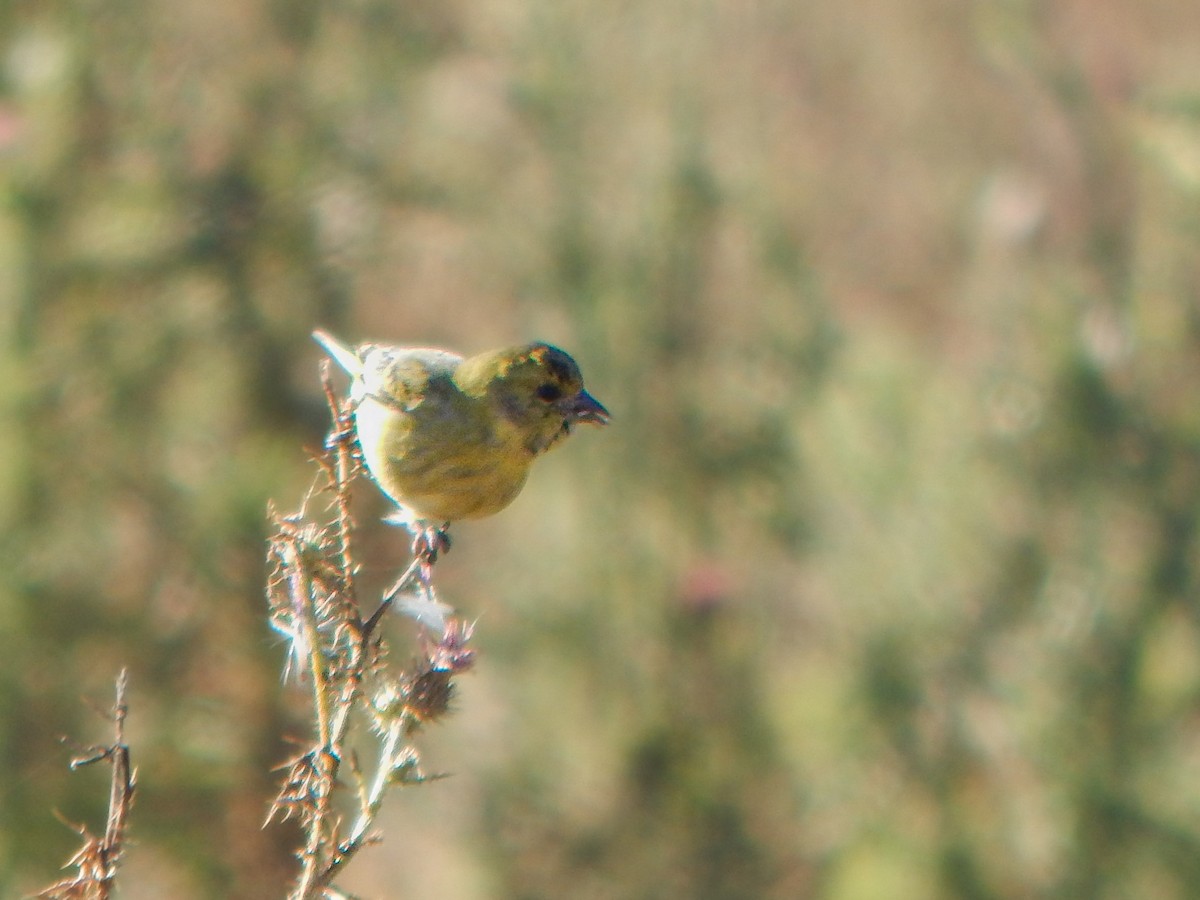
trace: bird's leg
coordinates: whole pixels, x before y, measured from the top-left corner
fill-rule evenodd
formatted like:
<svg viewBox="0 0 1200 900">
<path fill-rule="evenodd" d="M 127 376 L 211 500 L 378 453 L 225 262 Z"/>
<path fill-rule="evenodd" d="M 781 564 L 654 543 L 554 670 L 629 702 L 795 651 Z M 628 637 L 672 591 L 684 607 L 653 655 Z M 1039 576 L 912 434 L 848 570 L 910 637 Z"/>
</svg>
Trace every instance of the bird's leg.
<svg viewBox="0 0 1200 900">
<path fill-rule="evenodd" d="M 354 435 L 352 422 L 351 424 L 342 426 L 336 426 L 328 433 L 325 444 L 325 450 L 333 450 L 342 445 L 351 441 Z"/>
<path fill-rule="evenodd" d="M 385 523 L 406 528 L 412 536 L 411 549 L 419 578 L 426 594 L 431 596 L 431 570 L 440 555 L 448 551 L 451 545 L 448 529 L 451 523 L 445 522 L 439 526 L 417 517 L 407 508 L 401 506 L 384 518 Z"/>
<path fill-rule="evenodd" d="M 428 587 L 431 579 L 431 571 L 440 554 L 447 552 L 451 545 L 448 531 L 449 523 L 444 523 L 440 526 L 433 526 L 422 521 L 411 525 L 414 536 L 412 547 L 413 556 L 420 561 L 420 573 L 422 582 Z"/>
</svg>

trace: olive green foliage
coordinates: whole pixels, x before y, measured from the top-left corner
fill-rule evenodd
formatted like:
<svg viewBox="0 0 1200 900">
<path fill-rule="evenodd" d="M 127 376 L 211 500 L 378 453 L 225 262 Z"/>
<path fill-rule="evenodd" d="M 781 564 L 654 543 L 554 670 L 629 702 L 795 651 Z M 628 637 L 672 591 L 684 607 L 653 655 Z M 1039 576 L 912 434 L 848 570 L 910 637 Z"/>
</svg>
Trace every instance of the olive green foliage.
<svg viewBox="0 0 1200 900">
<path fill-rule="evenodd" d="M 103 742 L 114 676 L 129 666 L 127 738 L 139 776 L 121 897 L 282 897 L 295 872 L 293 824 L 261 827 L 284 762 L 311 736 L 300 687 L 279 681 L 286 650 L 266 626 L 266 501 L 294 510 L 315 475 L 303 448 L 319 446 L 328 427 L 309 330 L 470 352 L 541 338 L 571 351 L 615 420 L 547 457 L 516 504 L 490 521 L 454 527 L 455 548 L 438 564 L 439 592 L 476 626 L 477 665 L 423 759 L 453 776 L 391 797 L 380 820 L 386 842 L 357 856 L 342 885 L 362 896 L 484 898 L 1093 898 L 1193 896 L 1200 879 L 1200 159 L 1200 5 L 1187 2 L 914 2 L 593 0 L 41 1 L 0 4 L 0 893 L 12 897 L 52 882 L 78 837 L 60 822 L 103 824 L 106 772 L 68 772 L 60 735 Z M 384 585 L 408 561 L 406 540 L 374 523 L 384 508 L 366 484 L 357 497 L 364 581 Z M 387 621 L 401 647 L 412 623 Z"/>
</svg>

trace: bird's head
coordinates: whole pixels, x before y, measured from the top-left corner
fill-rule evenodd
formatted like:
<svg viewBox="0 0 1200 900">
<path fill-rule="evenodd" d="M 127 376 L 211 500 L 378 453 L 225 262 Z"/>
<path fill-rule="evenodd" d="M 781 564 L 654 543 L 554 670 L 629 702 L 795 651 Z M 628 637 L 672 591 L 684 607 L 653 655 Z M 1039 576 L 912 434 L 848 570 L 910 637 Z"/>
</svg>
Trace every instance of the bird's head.
<svg viewBox="0 0 1200 900">
<path fill-rule="evenodd" d="M 473 386 L 482 387 L 497 406 L 500 415 L 515 426 L 526 438 L 526 446 L 534 454 L 544 451 L 566 436 L 576 423 L 607 424 L 610 418 L 606 409 L 585 390 L 579 367 L 570 355 L 555 347 L 541 342 L 482 355 L 466 361 L 460 368 L 460 378 L 469 382 L 460 386 L 468 390 Z"/>
</svg>

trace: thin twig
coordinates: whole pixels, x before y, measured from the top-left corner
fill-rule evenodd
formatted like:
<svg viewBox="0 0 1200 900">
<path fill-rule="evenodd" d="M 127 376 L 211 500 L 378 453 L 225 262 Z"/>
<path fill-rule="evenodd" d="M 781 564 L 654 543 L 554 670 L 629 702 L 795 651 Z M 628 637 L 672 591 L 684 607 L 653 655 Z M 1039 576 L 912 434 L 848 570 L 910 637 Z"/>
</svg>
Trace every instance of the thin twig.
<svg viewBox="0 0 1200 900">
<path fill-rule="evenodd" d="M 353 521 L 349 507 L 349 492 L 342 487 L 348 486 L 357 472 L 353 447 L 353 414 L 349 404 L 342 405 L 334 392 L 330 375 L 331 366 L 329 359 L 321 361 L 320 375 L 323 390 L 334 424 L 334 430 L 331 436 L 336 452 L 333 477 L 334 495 L 337 514 L 337 529 L 340 569 L 345 580 L 342 590 L 345 597 L 353 603 L 357 615 L 357 596 L 354 583 L 355 569 L 350 556 L 353 527 Z"/>
<path fill-rule="evenodd" d="M 327 366 L 320 374 L 333 425 L 322 455 L 315 458 L 332 496 L 329 519 L 323 524 L 307 523 L 305 508 L 291 517 L 272 514 L 277 530 L 270 543 L 269 557 L 275 568 L 267 590 L 272 626 L 291 641 L 288 667 L 311 678 L 314 735 L 309 748 L 286 764 L 287 776 L 266 820 L 297 817 L 304 832 L 299 873 L 288 900 L 319 900 L 342 896 L 331 883 L 361 848 L 381 839 L 373 827 L 390 786 L 424 782 L 417 750 L 406 741 L 422 724 L 444 715 L 453 694 L 453 677 L 471 667 L 474 654 L 466 645 L 471 627 L 443 616 L 449 608 L 438 603 L 431 581 L 432 565 L 449 544 L 442 528 L 432 535 L 419 531 L 412 561 L 382 596 L 376 609 L 363 621 L 355 590 L 354 523 L 350 510 L 351 482 L 361 471 L 350 403 L 340 402 L 331 388 Z M 443 633 L 440 641 L 424 640 L 425 652 L 412 672 L 393 671 L 387 664 L 387 645 L 379 632 L 386 612 L 407 592 L 415 593 L 417 613 L 405 606 L 417 621 L 433 622 L 422 607 L 427 600 Z M 367 779 L 347 746 L 352 726 L 366 721 L 377 741 L 373 774 Z M 344 761 L 356 786 L 357 809 L 348 830 L 333 801 Z"/>
<path fill-rule="evenodd" d="M 98 839 L 83 826 L 73 826 L 83 840 L 83 845 L 64 867 L 75 867 L 76 875 L 61 880 L 35 895 L 40 900 L 108 900 L 112 891 L 118 867 L 123 854 L 125 837 L 136 788 L 136 771 L 132 768 L 129 748 L 124 739 L 124 725 L 128 712 L 126 697 L 128 674 L 126 669 L 121 669 L 116 682 L 116 697 L 112 711 L 114 726 L 114 742 L 107 746 L 93 746 L 71 760 L 70 766 L 72 770 L 106 760 L 112 765 L 109 806 L 104 836 Z"/>
</svg>

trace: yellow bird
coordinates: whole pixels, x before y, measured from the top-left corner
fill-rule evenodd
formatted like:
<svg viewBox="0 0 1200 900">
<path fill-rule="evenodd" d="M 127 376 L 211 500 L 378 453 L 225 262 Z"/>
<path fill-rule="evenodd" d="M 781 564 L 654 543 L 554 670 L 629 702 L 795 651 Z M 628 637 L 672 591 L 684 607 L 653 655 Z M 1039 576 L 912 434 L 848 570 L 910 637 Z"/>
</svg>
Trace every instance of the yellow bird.
<svg viewBox="0 0 1200 900">
<path fill-rule="evenodd" d="M 500 511 L 515 499 L 524 485 L 533 460 L 567 436 L 576 423 L 607 424 L 610 413 L 585 390 L 578 365 L 566 352 L 541 342 L 488 352 L 467 358 L 444 350 L 365 344 L 353 348 L 322 331 L 314 331 L 313 337 L 351 377 L 356 432 L 367 469 L 375 482 L 403 510 L 399 519 L 415 532 L 428 532 L 455 520 L 484 517 Z"/>
</svg>

